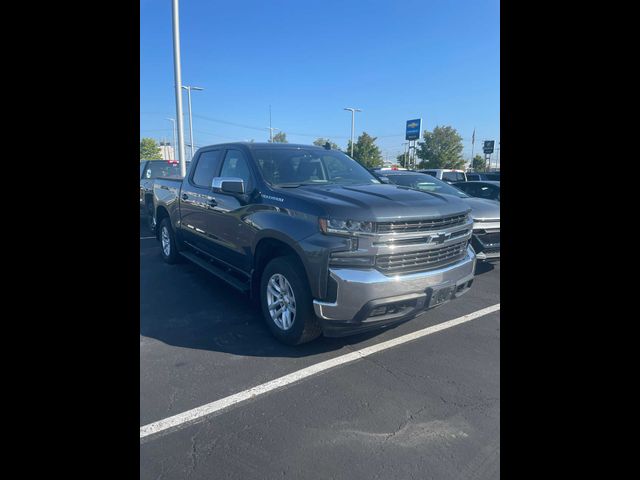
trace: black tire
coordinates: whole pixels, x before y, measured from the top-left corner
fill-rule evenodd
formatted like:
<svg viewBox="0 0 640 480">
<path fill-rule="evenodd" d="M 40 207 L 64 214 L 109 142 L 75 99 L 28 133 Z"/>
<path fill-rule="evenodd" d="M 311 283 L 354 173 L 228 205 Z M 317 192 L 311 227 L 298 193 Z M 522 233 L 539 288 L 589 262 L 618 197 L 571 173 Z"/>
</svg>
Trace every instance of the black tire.
<svg viewBox="0 0 640 480">
<path fill-rule="evenodd" d="M 263 316 L 273 335 L 280 341 L 289 345 L 298 345 L 309 342 L 320 336 L 322 332 L 320 323 L 314 312 L 311 294 L 304 269 L 296 256 L 283 256 L 271 260 L 263 270 L 260 282 L 260 302 Z M 270 279 L 277 274 L 282 275 L 290 285 L 295 299 L 295 306 L 296 310 L 291 327 L 285 330 L 278 326 L 270 314 L 267 299 L 267 289 Z"/>
<path fill-rule="evenodd" d="M 159 229 L 159 237 L 161 244 L 161 256 L 166 263 L 171 264 L 177 263 L 179 259 L 179 255 L 174 232 L 169 218 L 165 217 L 160 223 Z M 166 233 L 168 241 L 168 254 L 165 250 L 165 245 L 163 241 L 163 234 Z"/>
</svg>

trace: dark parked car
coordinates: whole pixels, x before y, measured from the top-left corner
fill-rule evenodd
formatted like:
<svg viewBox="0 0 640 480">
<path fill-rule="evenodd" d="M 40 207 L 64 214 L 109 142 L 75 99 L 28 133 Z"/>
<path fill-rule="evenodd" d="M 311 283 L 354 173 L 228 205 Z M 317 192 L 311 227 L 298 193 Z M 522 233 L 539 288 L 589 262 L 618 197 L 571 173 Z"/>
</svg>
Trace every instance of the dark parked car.
<svg viewBox="0 0 640 480">
<path fill-rule="evenodd" d="M 427 192 L 457 197 L 461 199 L 471 207 L 471 214 L 474 220 L 472 244 L 479 260 L 500 260 L 500 205 L 497 201 L 472 197 L 451 185 L 430 175 L 417 172 L 386 171 L 378 173 L 392 183 Z"/>
<path fill-rule="evenodd" d="M 203 147 L 197 151 L 187 177 L 181 180 L 160 178 L 154 181 L 154 204 L 162 257 L 169 264 L 185 258 L 246 293 L 259 303 L 264 319 L 274 336 L 286 344 L 299 344 L 310 341 L 320 335 L 337 336 L 377 329 L 401 322 L 468 292 L 474 277 L 476 256 L 470 245 L 473 222 L 468 204 L 458 198 L 428 193 L 384 183 L 344 153 L 324 147 L 291 144 L 242 142 Z"/>
<path fill-rule="evenodd" d="M 466 172 L 467 181 L 475 181 L 479 180 L 484 181 L 500 181 L 500 172 Z"/>
<path fill-rule="evenodd" d="M 140 213 L 146 217 L 148 226 L 153 233 L 155 230 L 155 219 L 153 213 L 154 209 L 153 204 L 153 183 L 156 178 L 164 177 L 171 178 L 181 178 L 179 164 L 177 161 L 157 160 L 140 160 Z M 186 163 L 188 168 L 189 162 Z"/>
<path fill-rule="evenodd" d="M 483 198 L 493 200 L 500 201 L 500 181 L 469 181 L 467 182 L 460 182 L 452 184 L 457 188 L 461 190 L 473 197 Z"/>
</svg>

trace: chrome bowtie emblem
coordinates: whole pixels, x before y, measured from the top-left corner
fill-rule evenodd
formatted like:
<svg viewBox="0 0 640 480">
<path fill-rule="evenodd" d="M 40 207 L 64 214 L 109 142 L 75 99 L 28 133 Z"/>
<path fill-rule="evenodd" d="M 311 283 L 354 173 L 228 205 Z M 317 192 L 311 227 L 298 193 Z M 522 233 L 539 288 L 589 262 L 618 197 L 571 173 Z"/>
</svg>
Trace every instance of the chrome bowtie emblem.
<svg viewBox="0 0 640 480">
<path fill-rule="evenodd" d="M 441 244 L 450 239 L 451 237 L 451 233 L 437 233 L 439 234 L 431 235 L 428 243 L 430 243 Z"/>
</svg>

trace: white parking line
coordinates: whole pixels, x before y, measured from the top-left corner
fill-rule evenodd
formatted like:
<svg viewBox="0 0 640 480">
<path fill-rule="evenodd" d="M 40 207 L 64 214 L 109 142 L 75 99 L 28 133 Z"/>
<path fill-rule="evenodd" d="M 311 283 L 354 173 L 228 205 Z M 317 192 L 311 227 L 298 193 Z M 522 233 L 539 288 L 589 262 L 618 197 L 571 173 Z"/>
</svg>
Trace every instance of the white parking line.
<svg viewBox="0 0 640 480">
<path fill-rule="evenodd" d="M 154 236 L 150 236 L 148 237 L 140 237 L 140 240 L 151 239 L 156 239 L 156 237 Z"/>
<path fill-rule="evenodd" d="M 494 312 L 500 310 L 500 303 L 472 313 L 429 327 L 368 347 L 325 361 L 318 363 L 262 384 L 210 403 L 158 421 L 144 426 L 140 427 L 140 440 L 163 431 L 167 433 L 203 420 L 207 416 L 211 415 L 232 406 L 301 380 L 329 369 L 366 357 L 373 354 L 461 324 Z"/>
</svg>

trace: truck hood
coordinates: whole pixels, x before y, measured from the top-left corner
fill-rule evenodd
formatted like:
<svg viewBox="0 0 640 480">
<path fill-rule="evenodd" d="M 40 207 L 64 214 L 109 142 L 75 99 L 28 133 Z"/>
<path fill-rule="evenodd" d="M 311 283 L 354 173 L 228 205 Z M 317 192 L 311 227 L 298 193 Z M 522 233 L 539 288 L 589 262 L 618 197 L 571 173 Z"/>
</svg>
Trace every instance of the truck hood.
<svg viewBox="0 0 640 480">
<path fill-rule="evenodd" d="M 380 221 L 420 219 L 467 213 L 470 209 L 464 201 L 455 197 L 436 194 L 412 189 L 405 187 L 389 184 L 339 185 L 307 185 L 294 188 L 279 188 L 275 190 L 285 197 L 309 202 L 321 207 L 329 217 L 362 221 Z"/>
<path fill-rule="evenodd" d="M 496 201 L 474 197 L 460 199 L 469 206 L 472 210 L 471 214 L 473 219 L 500 219 L 500 203 Z"/>
</svg>

